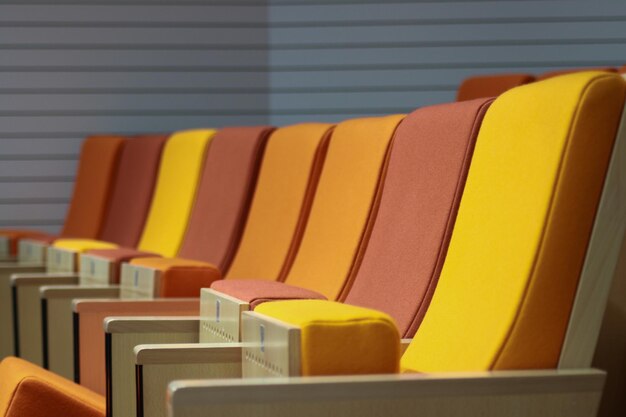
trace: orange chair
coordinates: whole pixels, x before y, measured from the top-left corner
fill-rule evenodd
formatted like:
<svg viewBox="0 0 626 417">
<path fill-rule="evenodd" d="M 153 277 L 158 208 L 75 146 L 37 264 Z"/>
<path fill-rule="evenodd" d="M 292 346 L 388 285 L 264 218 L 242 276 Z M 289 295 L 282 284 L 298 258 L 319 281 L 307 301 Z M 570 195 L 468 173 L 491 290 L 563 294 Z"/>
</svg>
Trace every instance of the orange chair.
<svg viewBox="0 0 626 417">
<path fill-rule="evenodd" d="M 83 143 L 72 197 L 63 227 L 59 235 L 55 236 L 42 232 L 23 230 L 0 230 L 0 247 L 9 247 L 8 256 L 18 256 L 18 245 L 20 241 L 27 240 L 21 244 L 26 252 L 21 256 L 26 256 L 25 261 L 37 260 L 42 264 L 44 253 L 43 248 L 59 237 L 98 238 L 101 233 L 121 151 L 125 142 L 125 138 L 118 136 L 89 136 Z"/>
</svg>

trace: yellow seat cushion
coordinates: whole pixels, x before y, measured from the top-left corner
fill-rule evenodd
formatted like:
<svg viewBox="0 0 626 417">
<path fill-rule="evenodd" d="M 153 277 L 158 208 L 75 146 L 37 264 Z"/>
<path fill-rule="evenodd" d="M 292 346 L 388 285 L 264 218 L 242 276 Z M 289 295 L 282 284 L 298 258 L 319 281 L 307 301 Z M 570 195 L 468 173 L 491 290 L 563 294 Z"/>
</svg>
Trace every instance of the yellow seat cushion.
<svg viewBox="0 0 626 417">
<path fill-rule="evenodd" d="M 109 249 L 115 249 L 119 247 L 116 244 L 107 242 L 89 239 L 60 239 L 54 241 L 53 246 L 54 247 L 61 249 L 78 253 L 83 253 L 90 250 Z"/>
<path fill-rule="evenodd" d="M 586 72 L 554 78 L 512 89 L 500 96 L 488 110 L 481 127 L 448 252 L 433 299 L 421 325 L 402 359 L 403 370 L 425 372 L 549 368 L 557 366 L 607 167 L 623 107 L 626 84 L 619 76 L 595 72 Z"/>
<path fill-rule="evenodd" d="M 139 251 L 152 252 L 167 257 L 172 257 L 176 255 L 182 243 L 196 194 L 197 187 L 204 163 L 205 150 L 216 131 L 204 129 L 177 132 L 169 138 L 164 148 L 160 168 L 150 209 L 138 247 Z"/>
<path fill-rule="evenodd" d="M 264 303 L 255 308 L 256 312 L 301 328 L 301 370 L 303 376 L 323 375 L 394 373 L 398 371 L 400 356 L 400 336 L 393 319 L 389 316 L 378 311 L 324 300 L 294 300 Z"/>
<path fill-rule="evenodd" d="M 59 417 L 104 417 L 106 406 L 105 398 L 83 387 L 21 359 L 9 357 L 0 362 L 0 414 L 4 417 Z"/>
</svg>

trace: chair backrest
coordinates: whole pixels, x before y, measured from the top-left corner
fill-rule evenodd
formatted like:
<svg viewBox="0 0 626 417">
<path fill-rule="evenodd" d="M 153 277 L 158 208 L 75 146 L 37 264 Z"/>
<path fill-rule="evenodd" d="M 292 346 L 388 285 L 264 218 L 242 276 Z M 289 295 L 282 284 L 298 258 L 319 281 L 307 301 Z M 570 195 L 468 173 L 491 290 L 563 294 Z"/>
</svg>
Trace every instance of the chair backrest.
<svg viewBox="0 0 626 417">
<path fill-rule="evenodd" d="M 514 87 L 529 83 L 534 81 L 535 77 L 530 74 L 498 74 L 492 75 L 473 76 L 466 79 L 461 83 L 457 92 L 457 101 L 474 100 L 472 99 L 495 97 Z"/>
<path fill-rule="evenodd" d="M 273 132 L 267 143 L 251 205 L 241 240 L 232 263 L 225 278 L 280 280 L 282 271 L 288 268 L 300 240 L 323 164 L 327 142 L 333 125 L 317 123 L 307 123 L 280 128 Z"/>
<path fill-rule="evenodd" d="M 285 283 L 317 292 L 332 300 L 339 297 L 359 253 L 365 247 L 372 209 L 376 206 L 376 199 L 390 141 L 398 124 L 404 116 L 396 115 L 386 117 L 353 119 L 338 124 L 332 133 L 323 169 L 319 181 L 307 224 L 297 254 L 286 278 Z"/>
<path fill-rule="evenodd" d="M 261 126 L 259 127 L 234 127 L 221 129 L 215 134 L 207 151 L 202 174 L 198 187 L 197 195 L 183 242 L 178 257 L 209 262 L 213 264 L 223 271 L 227 268 L 239 240 L 248 209 L 257 174 L 267 137 L 272 131 L 271 127 Z"/>
<path fill-rule="evenodd" d="M 89 137 L 83 142 L 72 197 L 60 236 L 64 238 L 99 238 L 102 231 L 105 216 L 118 167 L 119 157 L 126 141 L 124 137 L 116 136 L 99 135 Z"/>
<path fill-rule="evenodd" d="M 409 115 L 400 123 L 394 137 L 379 206 L 374 225 L 360 265 L 353 278 L 344 299 L 346 303 L 384 311 L 393 317 L 402 336 L 410 337 L 415 333 L 432 297 L 444 261 L 480 124 L 492 99 L 478 99 L 470 101 L 427 107 L 417 110 Z"/>
<path fill-rule="evenodd" d="M 152 197 L 163 146 L 168 138 L 164 135 L 153 135 L 151 136 L 139 136 L 128 140 L 123 149 L 120 158 L 118 170 L 110 200 L 109 206 L 100 239 L 107 242 L 115 243 L 122 246 L 133 247 L 138 243 L 146 218 Z"/>
<path fill-rule="evenodd" d="M 593 72 L 585 72 L 554 78 L 514 89 L 497 98 L 488 111 L 481 127 L 447 255 L 434 296 L 422 323 L 402 359 L 403 369 L 423 372 L 446 371 L 553 368 L 557 366 L 570 315 L 626 93 L 626 84 L 618 75 Z"/>
<path fill-rule="evenodd" d="M 617 69 L 612 67 L 594 67 L 590 68 L 578 68 L 561 70 L 549 71 L 541 74 L 537 76 L 537 80 L 543 80 L 554 77 L 564 75 L 580 72 L 593 71 L 610 72 L 617 72 Z"/>
<path fill-rule="evenodd" d="M 177 132 L 170 137 L 164 147 L 156 185 L 150 209 L 138 247 L 142 251 L 153 252 L 168 257 L 176 256 L 182 242 L 187 226 L 192 206 L 195 200 L 197 186 L 203 167 L 205 151 L 216 131 L 208 130 L 193 130 Z"/>
</svg>

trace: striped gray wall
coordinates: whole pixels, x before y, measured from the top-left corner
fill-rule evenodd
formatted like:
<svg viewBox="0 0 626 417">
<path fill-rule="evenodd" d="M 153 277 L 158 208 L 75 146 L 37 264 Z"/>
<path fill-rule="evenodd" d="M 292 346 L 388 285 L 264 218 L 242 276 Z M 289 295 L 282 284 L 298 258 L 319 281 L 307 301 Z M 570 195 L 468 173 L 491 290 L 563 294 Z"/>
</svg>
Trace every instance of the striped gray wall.
<svg viewBox="0 0 626 417">
<path fill-rule="evenodd" d="M 195 127 L 268 123 L 268 108 L 266 1 L 155 0 L 2 0 L 0 8 L 0 227 L 34 227 L 54 232 L 62 225 L 70 195 L 79 147 L 84 136 L 96 132 L 156 132 Z"/>
<path fill-rule="evenodd" d="M 606 65 L 620 66 L 626 62 L 626 2 L 496 0 L 486 1 L 439 1 L 399 0 L 387 2 L 367 0 L 270 0 L 269 19 L 270 51 L 269 64 L 271 122 L 279 124 L 303 120 L 334 121 L 357 115 L 403 112 L 423 105 L 453 100 L 459 82 L 469 75 L 518 71 L 538 73 L 553 69 Z"/>
<path fill-rule="evenodd" d="M 626 2 L 499 0 L 379 1 L 361 0 L 3 0 L 0 7 L 0 226 L 37 226 L 54 232 L 61 224 L 67 206 L 79 143 L 86 134 L 102 131 L 126 133 L 164 131 L 191 127 L 262 123 L 285 124 L 308 120 L 335 121 L 353 116 L 405 112 L 419 106 L 453 100 L 459 82 L 469 75 L 518 71 L 538 73 L 553 69 L 587 66 L 619 66 L 626 62 Z"/>
</svg>

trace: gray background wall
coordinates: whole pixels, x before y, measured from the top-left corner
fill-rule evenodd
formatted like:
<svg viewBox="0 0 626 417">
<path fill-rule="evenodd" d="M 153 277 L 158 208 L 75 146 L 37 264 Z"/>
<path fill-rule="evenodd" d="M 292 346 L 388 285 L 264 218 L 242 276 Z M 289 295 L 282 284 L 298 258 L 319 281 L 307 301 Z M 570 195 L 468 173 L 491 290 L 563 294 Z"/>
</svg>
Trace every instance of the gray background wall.
<svg viewBox="0 0 626 417">
<path fill-rule="evenodd" d="M 80 143 L 85 134 L 104 131 L 125 133 L 165 131 L 191 127 L 264 123 L 283 124 L 309 120 L 337 121 L 351 116 L 403 112 L 419 106 L 453 100 L 459 81 L 472 74 L 519 71 L 537 73 L 553 69 L 587 66 L 621 65 L 626 63 L 626 2 L 501 0 L 495 1 L 465 1 L 271 0 L 3 0 L 0 4 L 0 227 L 36 227 L 55 232 L 61 226 L 70 192 Z"/>
</svg>

